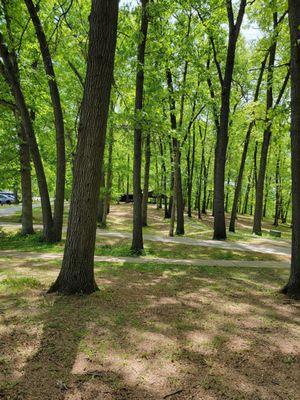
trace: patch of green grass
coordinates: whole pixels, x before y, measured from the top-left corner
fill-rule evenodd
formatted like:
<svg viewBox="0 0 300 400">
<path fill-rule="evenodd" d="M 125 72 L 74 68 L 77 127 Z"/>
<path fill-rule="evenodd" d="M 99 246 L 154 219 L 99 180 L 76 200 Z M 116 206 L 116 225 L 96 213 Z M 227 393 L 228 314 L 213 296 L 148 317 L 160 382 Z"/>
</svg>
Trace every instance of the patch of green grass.
<svg viewBox="0 0 300 400">
<path fill-rule="evenodd" d="M 22 251 L 51 252 L 56 252 L 58 253 L 63 251 L 64 245 L 64 241 L 55 244 L 47 243 L 43 240 L 42 233 L 39 231 L 32 235 L 21 235 L 20 232 L 2 233 L 1 237 L 0 246 L 0 250 L 15 250 Z"/>
<path fill-rule="evenodd" d="M 22 290 L 30 288 L 33 289 L 42 287 L 41 286 L 41 282 L 38 280 L 34 278 L 28 277 L 21 277 L 19 278 L 7 278 L 0 281 L 0 288 L 13 290 L 15 291 Z"/>
</svg>

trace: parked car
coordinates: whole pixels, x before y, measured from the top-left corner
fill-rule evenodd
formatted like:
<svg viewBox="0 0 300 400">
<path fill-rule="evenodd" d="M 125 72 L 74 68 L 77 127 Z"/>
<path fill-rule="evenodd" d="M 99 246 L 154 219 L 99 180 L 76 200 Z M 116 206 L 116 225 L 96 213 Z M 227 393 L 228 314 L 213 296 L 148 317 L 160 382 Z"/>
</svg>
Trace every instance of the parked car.
<svg viewBox="0 0 300 400">
<path fill-rule="evenodd" d="M 6 192 L 2 191 L 1 190 L 0 195 L 3 195 L 10 199 L 12 205 L 13 204 L 18 204 L 19 202 L 15 195 L 11 192 Z"/>
<path fill-rule="evenodd" d="M 0 194 L 0 204 L 2 205 L 7 204 L 9 205 L 13 203 L 13 198 L 10 197 L 6 195 L 2 194 Z"/>
</svg>

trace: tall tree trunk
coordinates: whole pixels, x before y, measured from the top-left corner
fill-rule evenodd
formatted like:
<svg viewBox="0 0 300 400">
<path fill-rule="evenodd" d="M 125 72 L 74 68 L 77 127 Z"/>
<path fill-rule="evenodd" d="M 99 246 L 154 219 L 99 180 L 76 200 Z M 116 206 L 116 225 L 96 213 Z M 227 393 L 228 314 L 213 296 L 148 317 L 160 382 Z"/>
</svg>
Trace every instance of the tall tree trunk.
<svg viewBox="0 0 300 400">
<path fill-rule="evenodd" d="M 54 207 L 54 215 L 53 219 L 54 227 L 54 237 L 55 241 L 60 241 L 62 234 L 64 203 L 65 184 L 66 166 L 65 143 L 64 124 L 63 115 L 59 91 L 53 66 L 51 55 L 44 31 L 35 6 L 32 0 L 25 0 L 27 8 L 34 26 L 43 60 L 44 68 L 47 76 L 51 99 L 54 115 L 56 135 L 56 183 Z"/>
<path fill-rule="evenodd" d="M 177 203 L 176 201 L 177 215 L 176 234 L 179 235 L 184 235 L 185 231 L 184 226 L 184 202 L 182 186 L 182 182 L 181 163 L 181 153 L 179 141 L 175 146 L 175 148 L 178 153 L 177 157 L 178 161 L 176 168 L 178 168 L 178 171 L 176 171 L 175 176 L 177 176 Z"/>
<path fill-rule="evenodd" d="M 104 162 L 101 168 L 100 182 L 100 186 L 99 197 L 98 203 L 97 222 L 99 226 L 99 227 L 103 227 L 103 218 L 105 206 L 105 189 L 106 191 L 105 182 L 105 173 Z"/>
<path fill-rule="evenodd" d="M 4 75 L 11 88 L 11 92 L 15 101 L 30 148 L 31 154 L 35 168 L 41 200 L 43 223 L 43 235 L 46 242 L 55 242 L 55 236 L 53 230 L 53 221 L 50 200 L 46 178 L 44 169 L 35 134 L 29 111 L 24 97 L 19 78 L 18 66 L 16 60 L 12 62 L 15 58 L 8 50 L 7 46 L 5 45 L 3 36 L 0 31 L 0 57 L 2 58 L 4 66 Z"/>
<path fill-rule="evenodd" d="M 27 139 L 25 131 L 22 124 L 19 124 L 19 132 L 18 134 L 20 143 L 19 146 L 19 153 L 21 176 L 22 205 L 22 225 L 21 234 L 23 235 L 34 234 L 33 223 L 32 194 L 31 170 L 30 159 L 30 150 Z M 16 115 L 16 121 L 18 121 L 19 117 L 18 119 Z"/>
<path fill-rule="evenodd" d="M 143 226 L 147 226 L 148 224 L 147 218 L 148 216 L 148 196 L 149 188 L 150 166 L 151 157 L 150 140 L 150 133 L 148 132 L 146 136 L 145 145 L 145 156 L 144 177 L 143 195 L 142 204 L 142 222 Z"/>
<path fill-rule="evenodd" d="M 233 203 L 232 208 L 229 229 L 230 232 L 235 232 L 235 222 L 237 218 L 238 205 L 243 182 L 243 178 L 246 160 L 247 157 L 249 144 L 252 131 L 255 124 L 255 120 L 250 122 L 248 127 L 244 143 L 239 172 L 236 184 Z M 261 65 L 260 71 L 257 82 L 256 89 L 254 97 L 254 103 L 258 100 L 261 85 L 269 52 L 268 51 Z"/>
<path fill-rule="evenodd" d="M 198 190 L 197 205 L 198 219 L 201 219 L 201 215 L 203 210 L 203 202 L 207 203 L 206 202 L 206 187 L 205 190 L 205 194 L 203 189 L 203 196 L 202 208 L 201 210 L 201 205 L 202 185 L 203 181 L 204 183 L 205 177 L 205 154 L 204 141 L 202 141 L 202 147 L 201 156 L 200 167 L 198 185 Z"/>
<path fill-rule="evenodd" d="M 105 227 L 107 226 L 107 216 L 109 212 L 110 205 L 111 199 L 112 184 L 113 178 L 113 156 L 114 134 L 114 128 L 112 122 L 109 130 L 108 141 L 108 154 L 107 175 L 106 181 L 105 200 L 102 221 L 102 226 Z"/>
<path fill-rule="evenodd" d="M 282 217 L 282 222 L 283 224 L 287 223 L 287 219 L 289 211 L 291 200 L 291 192 L 290 192 L 287 203 L 286 204 L 285 211 L 284 209 L 282 215 L 281 219 Z"/>
<path fill-rule="evenodd" d="M 253 182 L 253 170 L 251 169 L 248 177 L 248 181 L 247 185 L 244 199 L 243 212 L 241 213 L 246 214 L 248 213 L 248 207 L 249 199 L 251 188 L 251 186 Z"/>
<path fill-rule="evenodd" d="M 177 138 L 173 136 L 172 140 L 173 152 L 172 151 L 174 163 L 173 193 L 172 210 L 174 208 L 176 213 L 177 219 L 176 234 L 180 235 L 184 234 L 184 203 L 182 190 L 181 169 L 180 165 L 181 163 L 181 155 L 180 144 Z M 170 115 L 171 128 L 176 135 L 177 129 L 177 124 L 175 112 L 176 109 L 174 95 L 173 83 L 171 71 L 169 68 L 166 68 L 166 72 L 167 82 L 169 93 Z M 174 198 L 176 195 L 176 204 L 175 208 L 173 206 Z M 176 185 L 175 183 L 175 179 L 177 179 Z M 179 170 L 175 170 L 176 167 Z M 172 224 L 172 220 L 170 223 Z"/>
<path fill-rule="evenodd" d="M 126 188 L 126 203 L 130 202 L 129 201 L 129 196 L 130 180 L 130 172 L 129 174 L 130 168 L 130 156 L 128 153 L 127 162 L 127 171 Z"/>
<path fill-rule="evenodd" d="M 21 180 L 22 202 L 22 213 L 21 220 L 22 226 L 21 231 L 21 235 L 29 235 L 34 233 L 33 224 L 32 197 L 32 189 L 30 155 L 30 150 L 27 139 L 26 134 L 21 122 L 17 107 L 14 103 L 8 102 L 1 100 L 0 104 L 10 109 L 14 114 L 18 134 L 19 144 L 19 152 L 20 172 Z M 17 183 L 14 187 L 14 196 L 19 203 Z"/>
<path fill-rule="evenodd" d="M 280 214 L 281 210 L 281 199 L 280 180 L 280 155 L 279 155 L 276 163 L 276 167 L 275 182 L 276 186 L 275 191 L 275 205 L 274 220 L 273 225 L 277 227 L 279 223 Z"/>
<path fill-rule="evenodd" d="M 167 218 L 171 218 L 172 211 L 173 207 L 173 201 L 174 183 L 174 165 L 173 148 L 172 139 L 170 136 L 168 141 L 169 145 L 170 161 L 171 168 L 170 175 L 170 191 L 169 204 L 168 213 L 166 217 Z"/>
<path fill-rule="evenodd" d="M 269 190 L 272 178 L 267 176 L 265 180 L 264 200 L 263 210 L 263 214 L 262 215 L 264 219 L 267 215 L 267 208 L 268 204 Z"/>
<path fill-rule="evenodd" d="M 300 45 L 300 32 L 299 28 L 300 24 L 300 9 L 298 0 L 289 0 L 289 21 L 291 41 L 291 140 L 292 162 L 292 242 L 291 271 L 289 281 L 282 291 L 289 296 L 300 299 Z"/>
<path fill-rule="evenodd" d="M 79 125 L 77 151 L 74 166 L 74 175 L 67 236 L 62 267 L 56 282 L 50 287 L 49 292 L 57 292 L 65 294 L 83 293 L 88 295 L 98 289 L 94 277 L 94 256 L 98 203 L 101 173 L 105 144 L 105 140 L 111 89 L 113 79 L 114 59 L 117 35 L 118 5 L 118 0 L 93 0 L 89 21 L 90 25 L 87 70 Z"/>
<path fill-rule="evenodd" d="M 273 44 L 270 52 L 268 68 L 267 87 L 266 117 L 266 126 L 264 131 L 262 147 L 261 148 L 261 153 L 259 171 L 256 189 L 255 209 L 253 227 L 253 231 L 257 236 L 262 234 L 261 228 L 261 224 L 263 213 L 263 207 L 264 189 L 267 161 L 269 146 L 271 135 L 271 122 L 269 113 L 273 106 L 273 84 L 274 66 L 276 53 L 277 43 L 276 39 Z M 277 11 L 273 15 L 273 27 L 275 31 L 277 24 Z"/>
<path fill-rule="evenodd" d="M 232 83 L 234 69 L 236 46 L 246 7 L 246 0 L 241 0 L 236 23 L 234 20 L 232 2 L 229 0 L 227 3 L 227 9 L 229 25 L 229 35 L 227 51 L 227 56 L 225 70 L 224 79 L 221 79 L 222 89 L 220 119 L 220 125 L 217 134 L 217 139 L 215 153 L 214 187 L 214 233 L 213 238 L 216 240 L 222 240 L 226 239 L 226 229 L 224 203 L 224 190 L 225 168 L 228 140 L 228 131 L 230 108 L 231 87 Z"/>
<path fill-rule="evenodd" d="M 187 158 L 188 171 L 187 192 L 187 200 L 188 198 L 187 205 L 187 212 L 189 217 L 192 217 L 192 197 L 193 181 L 194 173 L 195 157 L 196 137 L 195 132 L 195 128 L 193 131 L 192 140 L 192 144 L 189 143 L 189 146 Z"/>
<path fill-rule="evenodd" d="M 179 181 L 178 176 L 177 176 L 179 172 L 179 152 L 177 148 L 175 147 L 179 145 L 177 140 L 173 140 L 174 164 L 174 189 L 173 187 L 174 192 L 172 204 L 171 216 L 170 221 L 169 232 L 169 236 L 172 237 L 174 236 L 174 228 L 176 216 L 177 203 L 178 197 L 174 194 L 176 194 L 178 190 L 177 185 Z"/>
<path fill-rule="evenodd" d="M 162 191 L 164 202 L 164 218 L 169 218 L 168 202 L 167 193 L 167 178 L 166 165 L 164 157 L 164 147 L 161 138 L 159 138 L 159 146 L 161 159 L 162 169 L 162 185 L 163 193 Z"/>
<path fill-rule="evenodd" d="M 256 188 L 256 194 L 255 209 L 253 225 L 253 233 L 257 235 L 262 235 L 261 225 L 263 210 L 264 187 L 268 154 L 269 147 L 272 131 L 272 116 L 270 116 L 271 110 L 276 108 L 279 104 L 283 95 L 289 80 L 289 69 L 284 81 L 275 104 L 273 104 L 273 86 L 274 68 L 277 45 L 278 24 L 282 19 L 278 20 L 277 12 L 273 12 L 273 28 L 274 34 L 273 43 L 270 49 L 267 82 L 266 116 L 265 127 L 262 144 L 259 170 Z"/>
<path fill-rule="evenodd" d="M 136 117 L 134 133 L 134 156 L 133 179 L 133 196 L 134 200 L 133 211 L 133 233 L 131 250 L 136 254 L 140 254 L 143 250 L 143 235 L 142 228 L 143 224 L 142 217 L 142 201 L 141 178 L 142 148 L 142 127 L 140 119 L 142 114 L 143 106 L 144 82 L 144 75 L 145 55 L 148 27 L 148 18 L 147 7 L 150 0 L 141 0 L 141 14 L 140 41 L 138 45 L 137 62 L 136 86 L 135 107 L 135 119 Z"/>
</svg>

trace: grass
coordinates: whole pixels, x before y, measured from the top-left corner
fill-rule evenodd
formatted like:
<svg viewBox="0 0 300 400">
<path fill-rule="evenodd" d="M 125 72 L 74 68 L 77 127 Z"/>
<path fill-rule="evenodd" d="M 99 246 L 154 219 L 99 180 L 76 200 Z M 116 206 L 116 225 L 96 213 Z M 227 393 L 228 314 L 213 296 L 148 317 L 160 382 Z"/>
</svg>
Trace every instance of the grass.
<svg viewBox="0 0 300 400">
<path fill-rule="evenodd" d="M 126 232 L 131 232 L 132 228 L 132 204 L 121 204 L 119 205 L 112 205 L 111 212 L 108 216 L 107 225 L 107 230 Z M 208 215 L 203 215 L 200 221 L 194 213 L 192 218 L 185 217 L 185 236 L 193 238 L 204 239 L 211 239 L 213 235 L 213 219 L 209 212 Z M 155 205 L 149 205 L 149 226 L 144 228 L 144 232 L 148 234 L 161 235 L 168 235 L 169 225 L 169 220 L 165 220 L 163 210 L 157 210 Z M 236 233 L 232 233 L 228 232 L 228 239 L 231 241 L 249 241 L 253 240 L 252 229 L 252 217 L 248 215 L 239 216 L 236 225 Z M 262 225 L 264 238 L 269 238 L 273 240 L 278 240 L 278 238 L 270 236 L 269 231 L 274 228 L 271 218 L 265 218 Z M 0 216 L 0 222 L 5 223 L 20 223 L 21 213 L 19 212 L 9 216 Z M 291 239 L 291 229 L 289 224 L 282 224 L 275 228 L 282 232 L 282 239 Z M 33 208 L 33 216 L 35 224 L 42 224 L 42 211 L 40 207 Z M 68 203 L 65 208 L 64 217 L 64 224 L 67 225 L 68 211 Z M 229 216 L 227 213 L 226 217 L 228 225 Z"/>
<path fill-rule="evenodd" d="M 298 387 L 300 360 L 300 331 L 299 304 L 287 299 L 278 292 L 288 279 L 289 269 L 200 267 L 161 264 L 154 260 L 145 264 L 97 262 L 95 266 L 95 278 L 101 291 L 89 296 L 66 296 L 46 295 L 46 291 L 57 275 L 62 261 L 39 259 L 38 253 L 63 253 L 64 241 L 58 244 L 48 244 L 42 241 L 41 233 L 23 237 L 13 227 L 0 231 L 0 250 L 37 253 L 36 258 L 22 259 L 3 253 L 0 258 L 0 398 L 12 400 L 34 400 L 47 399 L 69 400 L 102 398 L 107 400 L 172 399 L 240 400 L 299 399 Z M 253 260 L 278 260 L 274 255 L 226 250 L 191 245 L 145 241 L 145 255 L 150 258 Z M 97 236 L 96 254 L 103 256 L 131 256 L 130 240 Z M 113 207 L 109 219 L 109 230 L 131 231 L 130 205 Z M 211 237 L 211 217 L 201 220 L 186 219 L 187 236 L 205 239 Z M 162 219 L 162 212 L 150 207 L 150 225 L 144 232 L 162 235 L 167 233 L 168 223 Z M 230 235 L 230 240 L 251 240 L 249 219 L 242 217 L 237 235 Z M 37 208 L 34 212 L 35 222 L 41 222 L 41 210 Z M 15 223 L 18 216 L 6 217 Z"/>
<path fill-rule="evenodd" d="M 64 248 L 64 241 L 56 244 L 52 244 L 44 242 L 42 236 L 41 232 L 37 231 L 37 233 L 33 235 L 21 235 L 17 230 L 11 230 L 8 232 L 2 230 L 2 234 L 0 231 L 0 250 L 11 250 L 37 252 L 62 252 Z"/>
<path fill-rule="evenodd" d="M 57 275 L 59 263 L 41 261 L 11 260 L 0 260 L 1 279 L 0 284 L 0 396 L 5 399 L 93 399 L 97 397 L 105 399 L 158 399 L 180 390 L 180 394 L 169 397 L 176 399 L 206 399 L 229 400 L 278 399 L 278 393 L 286 399 L 298 400 L 297 378 L 300 365 L 299 352 L 299 306 L 278 294 L 278 290 L 288 279 L 288 270 L 251 269 L 168 266 L 157 263 L 140 264 L 128 263 L 96 263 L 95 274 L 100 291 L 90 296 L 65 296 L 45 295 L 45 291 Z"/>
<path fill-rule="evenodd" d="M 257 252 L 249 252 L 233 250 L 225 250 L 200 246 L 171 243 L 155 242 L 147 241 L 145 243 L 143 256 L 161 258 L 186 259 L 202 259 L 225 260 L 271 261 L 278 261 L 280 257 L 270 254 L 264 254 Z M 39 231 L 34 235 L 23 236 L 15 230 L 8 232 L 2 231 L 0 243 L 0 250 L 10 251 L 49 253 L 63 253 L 65 241 L 55 244 L 46 243 L 42 240 L 42 236 Z M 129 240 L 125 239 L 98 238 L 96 243 L 95 254 L 99 256 L 126 257 L 134 256 L 131 250 L 131 244 Z"/>
<path fill-rule="evenodd" d="M 148 257 L 183 259 L 202 259 L 225 260 L 237 260 L 260 261 L 278 261 L 280 257 L 270 254 L 264 254 L 257 252 L 252 252 L 233 250 L 225 250 L 195 245 L 189 245 L 174 243 L 155 242 L 147 241 L 144 245 L 144 255 Z M 133 256 L 130 248 L 131 242 L 125 239 L 120 239 L 116 240 L 111 244 L 101 244 L 99 238 L 96 244 L 95 254 L 103 256 L 113 256 L 118 257 Z"/>
</svg>

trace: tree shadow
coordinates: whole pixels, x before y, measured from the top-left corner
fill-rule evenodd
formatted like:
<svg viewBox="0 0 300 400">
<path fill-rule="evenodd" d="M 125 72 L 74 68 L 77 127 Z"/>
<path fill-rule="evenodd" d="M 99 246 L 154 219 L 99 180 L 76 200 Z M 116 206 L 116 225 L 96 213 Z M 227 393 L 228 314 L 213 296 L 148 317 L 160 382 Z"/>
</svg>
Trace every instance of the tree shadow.
<svg viewBox="0 0 300 400">
<path fill-rule="evenodd" d="M 229 399 L 258 400 L 280 399 L 280 395 L 297 400 L 297 373 L 300 363 L 299 357 L 291 357 L 289 351 L 282 351 L 284 339 L 296 335 L 298 310 L 287 305 L 283 307 L 280 299 L 262 289 L 268 285 L 274 288 L 280 281 L 282 272 L 223 269 L 124 264 L 120 266 L 101 265 L 95 272 L 101 291 L 88 297 L 82 296 L 61 297 L 53 295 L 45 297 L 45 303 L 30 323 L 42 327 L 42 333 L 25 365 L 22 376 L 13 388 L 7 388 L 2 395 L 5 400 L 81 400 L 161 399 L 166 396 L 171 399 L 225 400 Z M 30 338 L 22 333 L 23 326 L 17 324 L 14 316 L 7 323 L 16 325 L 15 336 L 24 341 L 24 346 L 31 346 Z M 1 336 L 1 343 L 10 338 Z"/>
</svg>

